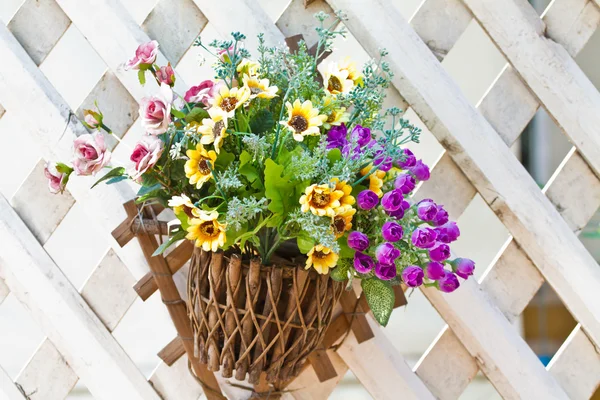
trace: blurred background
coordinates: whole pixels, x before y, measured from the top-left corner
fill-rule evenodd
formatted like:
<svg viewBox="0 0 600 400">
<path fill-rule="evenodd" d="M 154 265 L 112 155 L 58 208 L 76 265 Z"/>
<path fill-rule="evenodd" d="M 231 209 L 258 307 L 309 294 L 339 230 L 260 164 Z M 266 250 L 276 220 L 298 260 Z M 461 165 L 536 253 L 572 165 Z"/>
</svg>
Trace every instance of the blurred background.
<svg viewBox="0 0 600 400">
<path fill-rule="evenodd" d="M 65 17 L 53 46 L 35 62 L 78 115 L 102 94 L 95 89 L 97 81 L 105 79 L 106 66 L 76 27 Z M 505 60 L 478 25 L 473 21 L 443 62 L 443 66 L 459 85 L 471 103 L 476 105 L 505 66 Z M 138 298 L 113 334 L 133 360 L 148 377 L 159 363 L 156 353 L 176 335 L 166 310 L 156 295 L 143 304 Z M 575 321 L 550 287 L 545 284 L 514 325 L 519 332 L 546 365 L 575 326 Z M 43 246 L 57 262 L 75 286 L 81 288 L 92 270 L 104 256 L 109 245 L 106 237 L 91 227 L 85 239 L 70 237 L 78 222 L 86 217 L 76 202 L 59 227 Z M 554 172 L 573 147 L 544 110 L 540 110 L 513 147 L 514 153 L 542 188 L 552 179 Z M 408 306 L 395 311 L 385 332 L 413 368 L 446 324 L 419 291 L 407 292 Z M 458 221 L 462 234 L 453 251 L 474 259 L 478 266 L 476 277 L 480 279 L 510 235 L 478 195 Z M 9 295 L 0 310 L 0 362 L 14 380 L 41 342 L 44 336 L 13 295 Z M 32 168 L 36 168 L 40 156 L 32 150 L 16 158 L 5 145 L 0 150 L 0 171 L 13 170 L 11 174 L 2 173 L 0 180 L 0 193 L 9 200 L 13 197 Z M 41 32 L 47 24 L 54 26 L 61 13 L 51 13 L 46 17 L 53 20 L 27 21 L 21 14 L 26 7 L 51 7 L 52 0 L 0 0 L 0 19 L 18 38 L 28 29 L 27 24 L 39 24 Z M 210 60 L 205 63 L 198 47 L 180 52 L 176 70 L 189 84 L 210 77 Z M 599 89 L 600 87 L 600 30 L 596 33 L 575 60 Z M 120 0 L 134 18 L 153 38 L 153 10 L 160 0 Z M 36 149 L 25 135 L 19 135 L 19 119 L 7 112 L 0 120 L 0 138 L 11 132 L 11 147 Z M 369 399 L 369 395 L 349 372 L 330 398 L 336 399 Z M 444 151 L 426 128 L 420 145 L 415 146 L 415 153 L 432 166 Z M 598 261 L 600 255 L 600 216 L 597 215 L 580 234 L 581 240 Z M 491 399 L 499 397 L 492 385 L 481 374 L 470 385 L 460 399 Z M 331 59 L 340 59 L 349 54 L 360 63 L 368 58 L 353 37 L 338 41 Z M 260 4 L 274 21 L 282 23 L 293 16 L 284 13 L 291 0 L 259 0 Z M 114 105 L 99 102 L 109 124 L 112 116 L 123 114 L 136 115 L 137 106 L 132 98 L 130 103 Z M 406 19 L 411 19 L 422 0 L 395 0 L 396 5 Z M 190 20 L 189 1 L 172 1 L 171 17 Z M 123 125 L 127 133 L 123 143 L 131 145 L 138 137 L 140 127 L 133 116 L 130 124 Z M 188 34 L 193 38 L 202 32 L 203 42 L 219 36 L 209 22 L 203 29 Z M 84 386 L 78 384 L 68 399 L 91 399 Z M 532 0 L 533 5 L 541 15 L 551 0 Z M 128 150 L 118 145 L 114 157 L 119 161 L 126 161 Z M 179 50 L 168 43 L 162 43 L 166 55 Z M 408 109 L 406 116 L 418 124 L 418 117 Z M 119 90 L 110 86 L 110 82 L 105 82 L 104 90 Z M 132 271 L 137 278 L 146 271 Z M 320 11 L 318 1 L 310 7 Z M 69 252 L 65 251 L 65 242 L 70 242 Z"/>
</svg>

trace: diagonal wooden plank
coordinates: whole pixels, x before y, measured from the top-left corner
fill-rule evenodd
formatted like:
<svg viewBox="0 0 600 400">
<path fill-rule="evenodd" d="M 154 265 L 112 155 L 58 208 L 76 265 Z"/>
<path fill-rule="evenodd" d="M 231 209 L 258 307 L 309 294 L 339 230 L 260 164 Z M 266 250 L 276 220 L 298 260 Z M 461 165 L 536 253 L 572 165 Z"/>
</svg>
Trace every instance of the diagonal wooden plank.
<svg viewBox="0 0 600 400">
<path fill-rule="evenodd" d="M 564 48 L 552 40 L 544 36 L 544 26 L 533 7 L 525 0 L 510 0 L 499 2 L 492 0 L 463 0 L 481 25 L 546 108 L 553 118 L 579 150 L 595 172 L 600 175 L 600 136 L 597 132 L 597 128 L 600 124 L 600 94 Z"/>
<path fill-rule="evenodd" d="M 8 295 L 10 292 L 9 288 L 8 288 L 5 283 L 1 278 L 0 281 L 0 305 Z"/>
<path fill-rule="evenodd" d="M 0 365 L 0 398 L 7 400 L 27 400 L 23 394 L 17 387 L 10 377 Z"/>
<path fill-rule="evenodd" d="M 95 397 L 99 399 L 130 398 L 135 399 L 159 399 L 158 395 L 147 382 L 142 374 L 57 266 L 40 245 L 5 199 L 0 198 L 0 240 L 5 244 L 0 251 L 0 274 L 17 297 L 30 311 L 33 317 Z"/>
</svg>

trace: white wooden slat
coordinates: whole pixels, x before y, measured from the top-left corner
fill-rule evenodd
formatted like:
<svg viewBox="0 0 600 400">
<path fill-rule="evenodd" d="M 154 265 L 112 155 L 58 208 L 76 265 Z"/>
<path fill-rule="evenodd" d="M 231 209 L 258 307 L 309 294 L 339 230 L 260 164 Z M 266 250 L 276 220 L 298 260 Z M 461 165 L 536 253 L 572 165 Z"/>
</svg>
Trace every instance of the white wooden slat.
<svg viewBox="0 0 600 400">
<path fill-rule="evenodd" d="M 26 399 L 22 392 L 19 390 L 10 377 L 0 365 L 0 397 L 4 400 L 26 400 Z"/>
<path fill-rule="evenodd" d="M 163 362 L 160 363 L 152 374 L 149 381 L 163 400 L 194 400 L 200 398 L 203 393 L 201 387 L 193 377 L 188 369 L 188 359 L 185 354 L 177 360 L 173 365 L 169 367 Z"/>
<path fill-rule="evenodd" d="M 334 12 L 325 1 L 320 1 L 314 2 L 305 9 L 304 0 L 292 0 L 277 21 L 276 25 L 286 37 L 298 34 L 302 34 L 309 48 L 318 42 L 318 35 L 315 29 L 316 20 L 313 15 L 319 12 L 324 12 L 332 16 Z"/>
<path fill-rule="evenodd" d="M 591 0 L 554 0 L 549 8 L 547 8 L 542 17 L 546 25 L 546 35 L 551 39 L 562 45 L 572 57 L 581 51 L 597 28 L 600 23 L 600 10 Z"/>
<path fill-rule="evenodd" d="M 111 248 L 106 255 L 92 273 L 84 285 L 81 291 L 82 296 L 105 325 L 109 331 L 113 331 L 138 296 L 132 288 L 136 281 L 131 273 Z"/>
<path fill-rule="evenodd" d="M 350 331 L 337 352 L 361 383 L 375 399 L 398 399 L 398 395 L 405 399 L 415 399 L 422 400 L 435 398 L 429 390 L 410 368 L 386 335 L 382 331 L 370 314 L 367 318 L 375 336 L 371 339 L 360 344 L 356 340 L 354 333 Z"/>
<path fill-rule="evenodd" d="M 549 364 L 548 368 L 572 399 L 587 399 L 591 397 L 597 389 L 600 382 L 600 356 L 597 348 L 592 343 L 578 324 L 555 355 Z"/>
<path fill-rule="evenodd" d="M 98 399 L 126 398 L 131 399 L 158 399 L 159 397 L 113 337 L 37 241 L 5 199 L 0 199 L 0 240 L 5 244 L 0 251 L 0 274 L 17 297 L 30 311 L 33 317 L 93 395 Z"/>
<path fill-rule="evenodd" d="M 419 38 L 387 1 L 379 1 L 369 8 L 371 19 L 353 14 L 347 24 L 369 52 L 373 55 L 381 45 L 390 49 L 390 65 L 397 74 L 393 82 L 469 178 L 556 291 L 573 314 L 582 324 L 595 341 L 600 341 L 600 298 L 596 295 L 600 287 L 600 271 L 595 262 L 549 201 L 539 190 L 536 184 L 489 124 L 469 103 Z M 330 2 L 349 10 L 358 5 L 353 0 L 338 0 Z M 376 24 L 367 21 L 387 21 Z"/>
<path fill-rule="evenodd" d="M 322 397 L 328 397 L 334 390 L 348 370 L 348 367 L 338 353 L 332 350 L 328 350 L 327 354 L 336 371 L 337 376 L 324 382 L 320 382 L 313 368 L 307 368 L 286 387 L 287 392 L 283 394 L 282 399 L 287 400 L 295 399 L 298 400 L 310 400 Z"/>
<path fill-rule="evenodd" d="M 27 395 L 28 393 L 29 400 L 62 400 L 66 398 L 77 382 L 78 378 L 66 361 L 50 340 L 46 338 L 29 361 L 23 370 L 19 374 L 16 381 Z"/>
<path fill-rule="evenodd" d="M 600 94 L 579 67 L 562 46 L 544 36 L 544 28 L 536 12 L 529 3 L 519 0 L 511 0 L 499 2 L 492 0 L 463 0 L 492 39 L 544 105 L 553 118 L 574 143 L 596 173 L 600 175 L 600 137 L 596 130 L 600 123 Z"/>
<path fill-rule="evenodd" d="M 9 288 L 8 288 L 5 283 L 1 278 L 0 281 L 0 305 L 8 295 L 10 292 Z"/>
</svg>

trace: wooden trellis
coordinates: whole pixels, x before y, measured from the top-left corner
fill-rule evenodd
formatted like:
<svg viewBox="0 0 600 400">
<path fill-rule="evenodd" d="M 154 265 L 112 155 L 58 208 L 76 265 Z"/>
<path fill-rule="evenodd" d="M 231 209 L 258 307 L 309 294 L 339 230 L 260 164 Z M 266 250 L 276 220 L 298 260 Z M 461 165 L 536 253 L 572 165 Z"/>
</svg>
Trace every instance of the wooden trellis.
<svg viewBox="0 0 600 400">
<path fill-rule="evenodd" d="M 352 329 L 338 349 L 326 351 L 338 377 L 320 383 L 312 365 L 287 387 L 286 398 L 326 398 L 349 368 L 374 398 L 452 399 L 458 398 L 480 370 L 504 398 L 589 398 L 600 382 L 600 268 L 576 237 L 600 205 L 600 94 L 574 61 L 600 23 L 600 0 L 554 0 L 541 18 L 526 0 L 425 0 L 407 22 L 392 0 L 343 0 L 313 1 L 307 10 L 302 0 L 293 0 L 281 15 L 267 14 L 269 0 L 161 0 L 144 15 L 132 15 L 119 0 L 26 0 L 7 24 L 0 23 L 0 117 L 17 114 L 23 129 L 13 135 L 26 135 L 44 160 L 69 160 L 72 138 L 87 131 L 73 116 L 97 98 L 126 144 L 141 134 L 137 118 L 137 102 L 154 88 L 139 86 L 136 76 L 122 67 L 139 43 L 155 38 L 164 46 L 158 62 L 177 65 L 179 91 L 185 86 L 179 65 L 197 34 L 208 29 L 225 38 L 233 30 L 247 33 L 250 48 L 261 31 L 270 43 L 283 43 L 284 37 L 303 32 L 311 42 L 312 13 L 342 8 L 348 15 L 347 28 L 364 50 L 375 58 L 380 47 L 387 47 L 396 90 L 391 95 L 396 104 L 413 109 L 446 150 L 432 170 L 432 178 L 417 191 L 417 198 L 432 197 L 444 204 L 453 218 L 460 216 L 478 192 L 512 235 L 479 283 L 471 279 L 451 295 L 424 288 L 423 293 L 448 324 L 412 370 L 369 315 L 364 320 L 374 336 L 363 342 Z M 0 399 L 64 399 L 80 378 L 96 399 L 198 399 L 203 390 L 188 372 L 188 362 L 176 338 L 162 353 L 163 361 L 148 381 L 111 334 L 138 295 L 145 300 L 158 287 L 150 274 L 136 281 L 149 268 L 141 249 L 117 234 L 105 256 L 79 292 L 43 248 L 75 204 L 84 209 L 89 221 L 107 237 L 127 216 L 121 205 L 132 198 L 135 190 L 126 183 L 89 190 L 91 180 L 73 180 L 65 197 L 47 195 L 40 159 L 9 203 L 0 199 L 0 303 L 11 291 L 23 304 L 47 337 L 14 382 L 0 366 Z M 506 59 L 506 65 L 474 108 L 440 63 L 472 21 L 481 26 Z M 544 281 L 551 285 L 579 323 L 546 369 L 512 325 Z M 77 28 L 105 66 L 80 109 L 73 109 L 39 67 L 60 43 L 66 30 Z M 541 105 L 552 117 L 574 146 L 543 190 L 538 187 L 509 149 Z M 173 273 L 183 265 L 188 248 L 180 247 L 167 257 L 166 264 Z M 249 393 L 220 381 L 224 396 L 243 399 Z M 11 138 L 2 131 L 3 146 L 10 146 Z M 115 143 L 115 155 L 129 151 Z"/>
</svg>

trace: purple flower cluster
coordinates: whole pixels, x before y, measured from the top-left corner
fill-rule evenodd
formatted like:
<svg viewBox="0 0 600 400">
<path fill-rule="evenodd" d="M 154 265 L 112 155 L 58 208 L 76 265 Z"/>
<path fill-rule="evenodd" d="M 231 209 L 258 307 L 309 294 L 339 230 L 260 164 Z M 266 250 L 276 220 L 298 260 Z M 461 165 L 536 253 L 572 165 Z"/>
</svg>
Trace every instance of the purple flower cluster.
<svg viewBox="0 0 600 400">
<path fill-rule="evenodd" d="M 348 130 L 345 124 L 331 127 L 327 134 L 327 149 L 333 149 L 337 148 L 341 150 L 342 154 L 346 156 L 352 155 L 352 157 L 356 157 L 360 155 L 365 147 L 373 146 L 376 142 L 372 137 L 370 129 L 359 125 L 355 126 L 350 133 L 350 140 L 348 140 Z"/>
</svg>

